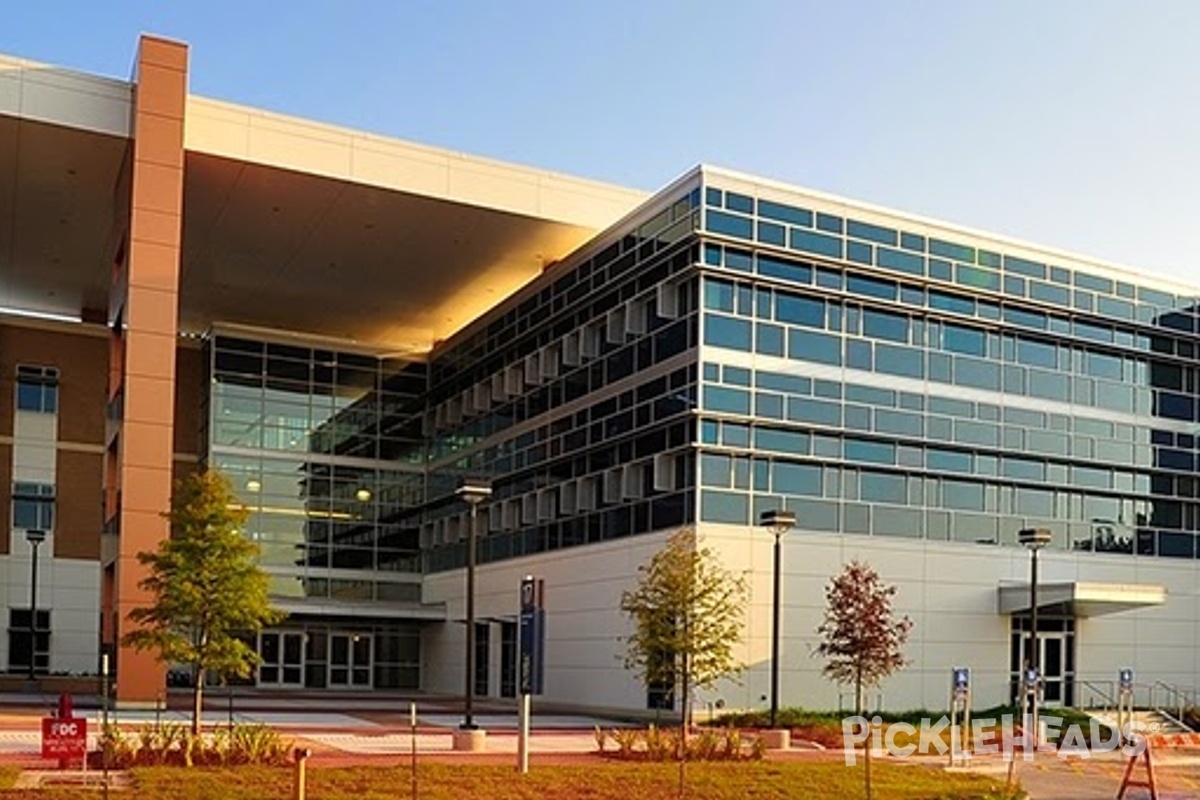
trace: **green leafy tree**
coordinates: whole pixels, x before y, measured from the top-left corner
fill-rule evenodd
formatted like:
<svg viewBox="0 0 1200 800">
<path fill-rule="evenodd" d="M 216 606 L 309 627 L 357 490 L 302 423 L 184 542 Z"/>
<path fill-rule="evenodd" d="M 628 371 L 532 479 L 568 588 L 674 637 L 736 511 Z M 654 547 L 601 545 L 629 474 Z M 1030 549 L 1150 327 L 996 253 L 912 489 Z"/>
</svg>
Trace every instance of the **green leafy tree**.
<svg viewBox="0 0 1200 800">
<path fill-rule="evenodd" d="M 257 564 L 259 548 L 241 533 L 249 513 L 234 494 L 228 480 L 213 470 L 192 474 L 176 484 L 170 513 L 171 537 L 161 542 L 157 551 L 138 553 L 139 561 L 149 569 L 149 575 L 138 585 L 152 595 L 152 604 L 132 610 L 128 618 L 138 626 L 121 638 L 123 643 L 136 649 L 156 651 L 159 661 L 192 666 L 194 674 L 192 732 L 197 735 L 200 730 L 204 684 L 208 675 L 247 677 L 259 661 L 257 653 L 242 637 L 282 620 L 285 615 L 272 607 L 268 595 L 269 577 Z"/>
<path fill-rule="evenodd" d="M 649 564 L 641 566 L 638 586 L 622 594 L 621 608 L 634 622 L 634 629 L 627 639 L 626 667 L 636 670 L 647 686 L 669 686 L 677 689 L 682 711 L 684 736 L 691 721 L 691 688 L 710 688 L 720 679 L 737 675 L 745 666 L 735 658 L 735 649 L 742 638 L 748 591 L 745 579 L 724 569 L 711 549 L 699 547 L 694 529 L 684 529 L 672 535 L 663 549 L 653 556 Z"/>
<path fill-rule="evenodd" d="M 825 618 L 816 631 L 821 638 L 816 653 L 825 659 L 824 674 L 839 684 L 854 685 L 856 714 L 865 715 L 865 687 L 874 686 L 904 666 L 903 647 L 912 628 L 912 621 L 907 617 L 895 619 L 891 603 L 897 590 L 895 586 L 884 584 L 873 568 L 854 560 L 827 585 Z M 872 797 L 871 772 L 871 738 L 868 734 L 864 757 L 866 792 L 868 800 Z"/>
</svg>

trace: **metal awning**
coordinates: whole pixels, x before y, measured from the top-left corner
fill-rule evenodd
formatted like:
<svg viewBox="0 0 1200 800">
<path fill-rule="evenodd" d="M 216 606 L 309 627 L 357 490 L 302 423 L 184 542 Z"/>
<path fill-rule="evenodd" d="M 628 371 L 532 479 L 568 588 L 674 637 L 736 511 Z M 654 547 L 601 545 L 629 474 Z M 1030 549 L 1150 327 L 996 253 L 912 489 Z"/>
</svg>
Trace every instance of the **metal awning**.
<svg viewBox="0 0 1200 800">
<path fill-rule="evenodd" d="M 1074 582 L 1038 583 L 1038 611 L 1082 618 L 1097 616 L 1165 604 L 1166 588 L 1159 585 Z M 1005 584 L 998 586 L 998 614 L 1028 613 L 1031 607 L 1031 588 L 1029 583 Z"/>
</svg>

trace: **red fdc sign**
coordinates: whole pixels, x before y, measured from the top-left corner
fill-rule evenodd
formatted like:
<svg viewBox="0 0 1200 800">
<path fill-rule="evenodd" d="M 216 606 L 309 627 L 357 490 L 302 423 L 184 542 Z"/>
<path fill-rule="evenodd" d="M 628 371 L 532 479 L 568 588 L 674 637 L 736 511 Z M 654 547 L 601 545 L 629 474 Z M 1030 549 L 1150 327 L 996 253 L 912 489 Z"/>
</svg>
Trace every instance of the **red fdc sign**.
<svg viewBox="0 0 1200 800">
<path fill-rule="evenodd" d="M 52 717 L 42 719 L 41 753 L 43 759 L 83 758 L 86 753 L 87 729 L 87 720 L 82 718 L 64 718 Z"/>
</svg>

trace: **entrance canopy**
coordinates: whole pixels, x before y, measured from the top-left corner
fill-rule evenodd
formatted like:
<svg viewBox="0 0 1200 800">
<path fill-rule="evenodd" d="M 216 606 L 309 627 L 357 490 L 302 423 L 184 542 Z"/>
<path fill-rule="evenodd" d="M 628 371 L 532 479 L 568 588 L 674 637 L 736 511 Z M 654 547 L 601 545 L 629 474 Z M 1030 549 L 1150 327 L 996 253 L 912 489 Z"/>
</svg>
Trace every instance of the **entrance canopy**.
<svg viewBox="0 0 1200 800">
<path fill-rule="evenodd" d="M 1038 583 L 1038 614 L 1047 613 L 1082 618 L 1098 616 L 1146 607 L 1162 605 L 1166 598 L 1166 588 L 1158 585 L 1074 582 Z M 998 588 L 998 613 L 1003 614 L 1028 613 L 1031 608 L 1031 588 L 1029 583 L 1001 584 Z"/>
</svg>

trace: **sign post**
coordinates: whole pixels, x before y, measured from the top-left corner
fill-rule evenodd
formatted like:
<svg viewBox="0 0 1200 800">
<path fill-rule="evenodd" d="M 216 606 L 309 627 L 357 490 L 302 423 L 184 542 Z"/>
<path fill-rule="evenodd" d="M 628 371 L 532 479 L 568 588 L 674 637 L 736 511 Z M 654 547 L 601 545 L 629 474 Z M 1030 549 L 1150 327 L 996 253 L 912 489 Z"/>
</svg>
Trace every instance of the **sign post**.
<svg viewBox="0 0 1200 800">
<path fill-rule="evenodd" d="M 1121 668 L 1118 675 L 1117 716 L 1118 735 L 1121 737 L 1120 741 L 1124 741 L 1127 736 L 1132 736 L 1133 703 L 1134 683 L 1134 672 L 1132 668 Z"/>
<path fill-rule="evenodd" d="M 519 644 L 519 701 L 518 771 L 522 773 L 528 773 L 531 705 L 531 695 L 542 693 L 544 678 L 544 646 L 545 632 L 544 581 L 527 575 L 520 583 Z"/>
<path fill-rule="evenodd" d="M 970 750 L 965 746 L 971 723 L 971 691 L 969 667 L 953 667 L 952 672 L 952 680 L 950 706 L 950 767 L 960 763 L 965 764 L 970 757 Z"/>
</svg>

